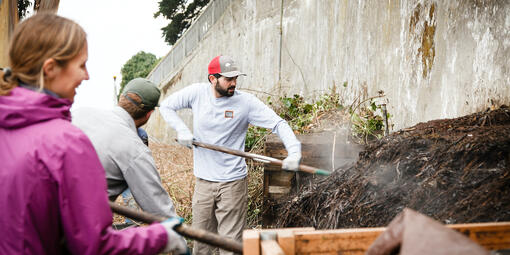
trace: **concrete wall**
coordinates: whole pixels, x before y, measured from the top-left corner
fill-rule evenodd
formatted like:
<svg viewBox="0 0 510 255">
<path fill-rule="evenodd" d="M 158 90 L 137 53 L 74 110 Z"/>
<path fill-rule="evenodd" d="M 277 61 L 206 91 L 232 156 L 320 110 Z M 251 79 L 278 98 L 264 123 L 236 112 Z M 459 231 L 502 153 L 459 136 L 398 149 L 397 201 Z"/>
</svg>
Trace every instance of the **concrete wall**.
<svg viewBox="0 0 510 255">
<path fill-rule="evenodd" d="M 220 19 L 211 26 L 194 51 L 172 70 L 163 70 L 168 76 L 160 83 L 165 96 L 194 82 L 206 82 L 207 63 L 216 55 L 229 55 L 235 58 L 248 76 L 242 80 L 238 87 L 252 92 L 262 98 L 272 95 L 290 95 L 297 93 L 312 99 L 336 86 L 345 104 L 351 104 L 354 100 L 377 95 L 381 89 L 387 96 L 378 102 L 386 102 L 395 130 L 433 119 L 457 117 L 481 110 L 491 106 L 510 103 L 510 0 L 455 0 L 447 1 L 425 0 L 391 1 L 303 0 L 283 0 L 282 44 L 280 48 L 280 22 L 282 1 L 270 0 L 232 0 Z M 150 134 L 166 142 L 173 140 L 173 132 L 164 122 L 159 114 L 154 114 L 147 127 Z M 186 121 L 192 119 L 188 110 L 181 114 Z"/>
</svg>

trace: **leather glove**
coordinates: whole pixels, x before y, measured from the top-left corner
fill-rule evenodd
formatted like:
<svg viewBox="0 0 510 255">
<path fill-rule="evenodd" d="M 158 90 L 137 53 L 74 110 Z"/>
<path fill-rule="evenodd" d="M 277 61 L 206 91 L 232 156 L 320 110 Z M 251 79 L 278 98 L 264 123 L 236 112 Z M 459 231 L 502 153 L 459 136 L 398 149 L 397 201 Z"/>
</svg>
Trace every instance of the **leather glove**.
<svg viewBox="0 0 510 255">
<path fill-rule="evenodd" d="M 299 166 L 301 158 L 301 154 L 299 153 L 293 153 L 293 154 L 286 156 L 288 157 L 284 159 L 282 163 L 282 169 L 292 171 L 298 171 Z"/>
<path fill-rule="evenodd" d="M 188 131 L 182 131 L 177 133 L 177 139 L 178 143 L 191 149 L 192 147 L 193 135 Z"/>
<path fill-rule="evenodd" d="M 167 239 L 167 244 L 163 251 L 167 253 L 170 252 L 173 254 L 190 254 L 187 244 L 183 237 L 173 230 L 175 227 L 181 225 L 184 221 L 184 219 L 180 217 L 172 217 L 160 223 L 164 226 L 165 230 L 166 228 L 168 238 Z"/>
</svg>

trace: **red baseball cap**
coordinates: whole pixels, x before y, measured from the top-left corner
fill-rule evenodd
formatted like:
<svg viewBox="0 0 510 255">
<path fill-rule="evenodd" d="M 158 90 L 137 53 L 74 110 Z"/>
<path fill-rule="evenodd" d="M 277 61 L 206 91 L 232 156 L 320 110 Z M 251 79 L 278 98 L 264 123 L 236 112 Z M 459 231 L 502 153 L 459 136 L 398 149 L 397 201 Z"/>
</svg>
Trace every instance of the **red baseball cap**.
<svg viewBox="0 0 510 255">
<path fill-rule="evenodd" d="M 215 74 L 219 74 L 226 77 L 235 77 L 241 75 L 247 75 L 244 73 L 240 72 L 238 67 L 231 57 L 225 56 L 218 56 L 214 58 L 213 58 L 209 64 L 208 69 L 208 71 L 210 75 Z"/>
</svg>

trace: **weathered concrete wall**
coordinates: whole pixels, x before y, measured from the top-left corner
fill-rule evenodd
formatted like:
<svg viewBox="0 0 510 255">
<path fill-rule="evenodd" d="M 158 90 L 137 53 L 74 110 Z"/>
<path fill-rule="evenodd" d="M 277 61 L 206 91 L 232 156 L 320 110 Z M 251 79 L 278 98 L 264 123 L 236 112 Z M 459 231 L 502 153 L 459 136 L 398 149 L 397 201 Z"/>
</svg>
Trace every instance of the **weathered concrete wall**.
<svg viewBox="0 0 510 255">
<path fill-rule="evenodd" d="M 267 0 L 239 0 L 232 2 L 218 22 L 214 24 L 194 52 L 183 61 L 161 84 L 165 96 L 194 82 L 206 81 L 207 63 L 215 56 L 220 54 L 233 56 L 248 75 L 237 87 L 251 91 L 264 99 L 268 94 L 275 95 L 298 93 L 310 99 L 327 91 L 335 84 L 346 105 L 358 98 L 364 98 L 376 95 L 381 90 L 385 92 L 388 109 L 395 130 L 433 119 L 456 117 L 484 109 L 492 105 L 510 104 L 510 0 L 455 0 L 447 1 L 425 0 L 391 1 L 303 0 L 283 0 L 283 40 L 280 48 L 280 25 L 281 1 Z M 168 142 L 173 138 L 173 131 L 165 125 L 159 114 L 155 114 L 147 125 L 151 135 Z M 181 114 L 187 120 L 191 119 L 189 111 Z"/>
</svg>

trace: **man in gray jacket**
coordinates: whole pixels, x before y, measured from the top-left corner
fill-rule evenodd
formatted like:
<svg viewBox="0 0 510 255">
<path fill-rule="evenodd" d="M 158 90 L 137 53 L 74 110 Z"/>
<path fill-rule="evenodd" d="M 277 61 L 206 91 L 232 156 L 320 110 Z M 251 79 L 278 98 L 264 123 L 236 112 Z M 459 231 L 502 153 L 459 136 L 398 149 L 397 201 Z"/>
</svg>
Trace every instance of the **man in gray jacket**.
<svg viewBox="0 0 510 255">
<path fill-rule="evenodd" d="M 137 128 L 145 124 L 158 104 L 160 92 L 156 85 L 146 79 L 136 78 L 128 83 L 119 99 L 118 105 L 111 110 L 92 108 L 79 108 L 73 111 L 72 122 L 81 129 L 88 136 L 97 152 L 106 173 L 109 199 L 113 201 L 125 190 L 129 188 L 136 202 L 144 211 L 167 217 L 177 217 L 173 203 L 162 183 L 150 150 L 142 141 L 137 133 Z"/>
</svg>

